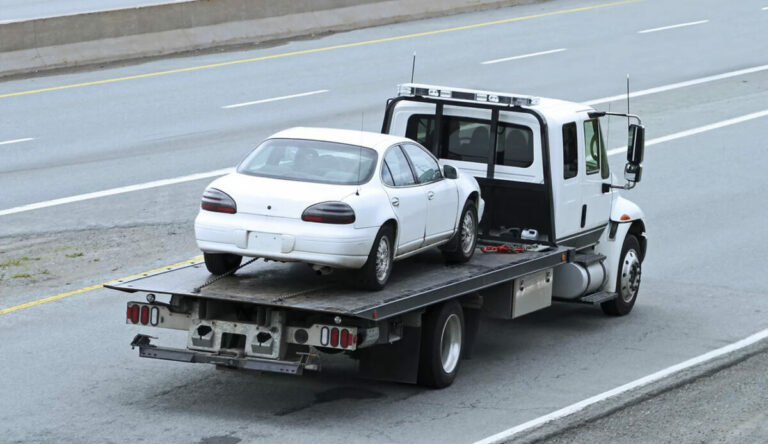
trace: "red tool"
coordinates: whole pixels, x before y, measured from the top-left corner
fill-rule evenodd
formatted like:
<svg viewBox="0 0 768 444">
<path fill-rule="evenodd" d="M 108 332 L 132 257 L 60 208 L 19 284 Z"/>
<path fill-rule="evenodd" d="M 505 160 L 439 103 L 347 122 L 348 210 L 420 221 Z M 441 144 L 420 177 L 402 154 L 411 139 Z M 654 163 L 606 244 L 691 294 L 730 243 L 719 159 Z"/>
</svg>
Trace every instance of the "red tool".
<svg viewBox="0 0 768 444">
<path fill-rule="evenodd" d="M 504 245 L 500 245 L 496 246 L 485 246 L 480 248 L 483 253 L 521 253 L 525 251 L 523 247 L 517 246 L 513 246 L 511 249 L 510 246 Z"/>
</svg>

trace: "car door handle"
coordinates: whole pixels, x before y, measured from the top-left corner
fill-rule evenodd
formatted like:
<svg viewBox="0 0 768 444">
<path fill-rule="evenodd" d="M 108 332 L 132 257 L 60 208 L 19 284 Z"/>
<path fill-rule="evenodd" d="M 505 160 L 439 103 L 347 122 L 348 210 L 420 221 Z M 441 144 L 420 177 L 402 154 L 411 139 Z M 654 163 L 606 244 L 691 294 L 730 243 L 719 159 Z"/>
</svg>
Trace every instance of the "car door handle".
<svg viewBox="0 0 768 444">
<path fill-rule="evenodd" d="M 427 194 L 428 199 L 431 200 L 434 198 L 435 194 L 433 191 L 429 191 Z"/>
<path fill-rule="evenodd" d="M 395 197 L 391 199 L 391 204 L 396 207 L 400 206 L 399 205 L 399 198 L 397 197 Z"/>
</svg>

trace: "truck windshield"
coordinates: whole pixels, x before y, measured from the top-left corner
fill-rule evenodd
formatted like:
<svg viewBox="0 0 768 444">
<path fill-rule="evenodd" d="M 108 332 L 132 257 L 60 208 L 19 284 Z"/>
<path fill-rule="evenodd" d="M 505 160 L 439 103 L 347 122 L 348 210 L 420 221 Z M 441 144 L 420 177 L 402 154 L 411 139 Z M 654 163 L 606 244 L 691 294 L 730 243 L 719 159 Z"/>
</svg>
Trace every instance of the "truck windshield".
<svg viewBox="0 0 768 444">
<path fill-rule="evenodd" d="M 332 142 L 300 139 L 268 139 L 251 152 L 240 164 L 237 169 L 239 173 L 270 178 L 340 185 L 357 185 L 367 182 L 371 178 L 377 159 L 376 151 L 369 148 Z"/>
</svg>

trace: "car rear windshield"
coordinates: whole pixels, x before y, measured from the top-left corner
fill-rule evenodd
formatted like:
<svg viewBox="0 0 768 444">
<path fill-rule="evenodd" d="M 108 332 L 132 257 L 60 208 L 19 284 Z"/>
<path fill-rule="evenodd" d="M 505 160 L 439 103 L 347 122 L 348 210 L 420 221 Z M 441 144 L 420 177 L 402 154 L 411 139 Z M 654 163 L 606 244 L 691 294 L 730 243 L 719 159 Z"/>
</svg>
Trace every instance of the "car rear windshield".
<svg viewBox="0 0 768 444">
<path fill-rule="evenodd" d="M 356 185 L 365 183 L 371 178 L 377 159 L 376 151 L 369 148 L 332 142 L 300 139 L 268 139 L 261 144 L 242 161 L 237 170 L 239 173 L 257 176 L 289 180 L 342 185 Z"/>
</svg>

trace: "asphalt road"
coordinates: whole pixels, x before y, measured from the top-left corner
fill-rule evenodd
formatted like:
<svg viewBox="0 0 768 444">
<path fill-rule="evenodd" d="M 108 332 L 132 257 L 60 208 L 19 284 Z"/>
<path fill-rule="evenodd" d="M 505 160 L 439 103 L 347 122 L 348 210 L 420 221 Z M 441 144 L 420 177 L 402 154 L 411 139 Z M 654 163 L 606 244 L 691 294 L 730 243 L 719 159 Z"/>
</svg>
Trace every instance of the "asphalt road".
<svg viewBox="0 0 768 444">
<path fill-rule="evenodd" d="M 174 3 L 189 0 L 0 0 L 0 22 L 59 16 L 90 12 L 134 7 L 167 3 Z"/>
<path fill-rule="evenodd" d="M 634 98 L 633 111 L 642 115 L 650 139 L 676 134 L 677 138 L 648 147 L 643 183 L 627 195 L 646 211 L 650 238 L 639 302 L 631 316 L 614 320 L 589 307 L 557 305 L 514 322 L 487 321 L 481 328 L 474 359 L 465 361 L 455 385 L 442 391 L 353 379 L 349 363 L 339 362 L 320 375 L 299 378 L 217 371 L 209 367 L 140 360 L 126 344 L 137 330 L 121 323 L 127 295 L 100 289 L 0 315 L 0 436 L 10 441 L 113 441 L 224 442 L 269 440 L 335 442 L 340 440 L 409 442 L 477 440 L 765 329 L 764 249 L 768 232 L 765 207 L 767 115 L 692 134 L 685 131 L 767 110 L 768 69 Z M 768 12 L 764 1 L 748 0 L 729 5 L 713 0 L 668 2 L 649 0 L 398 39 L 387 38 L 600 4 L 557 0 L 545 3 L 374 28 L 236 53 L 220 53 L 0 83 L 0 210 L 232 166 L 262 138 L 287 126 L 301 125 L 378 129 L 386 99 L 395 93 L 395 84 L 409 80 L 412 52 L 417 51 L 416 81 L 528 93 L 584 101 L 622 93 L 627 72 L 636 91 L 768 64 Z M 0 262 L 25 256 L 36 259 L 0 269 L 0 307 L 8 307 L 197 256 L 190 225 L 208 178 L 11 214 L 0 215 Z M 329 92 L 236 108 L 223 106 L 320 90 Z M 624 123 L 616 120 L 609 129 L 613 147 L 624 141 Z M 480 62 L 565 48 L 559 52 L 485 65 Z M 183 70 L 98 84 L 94 82 L 168 71 Z M 624 109 L 621 100 L 599 104 L 598 108 Z M 622 155 L 615 155 L 611 167 L 621 172 Z M 159 331 L 165 343 L 184 339 Z M 209 65 L 256 58 L 260 60 L 216 66 Z M 681 23 L 689 26 L 639 33 Z"/>
</svg>

